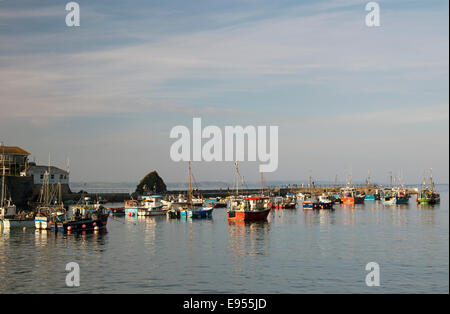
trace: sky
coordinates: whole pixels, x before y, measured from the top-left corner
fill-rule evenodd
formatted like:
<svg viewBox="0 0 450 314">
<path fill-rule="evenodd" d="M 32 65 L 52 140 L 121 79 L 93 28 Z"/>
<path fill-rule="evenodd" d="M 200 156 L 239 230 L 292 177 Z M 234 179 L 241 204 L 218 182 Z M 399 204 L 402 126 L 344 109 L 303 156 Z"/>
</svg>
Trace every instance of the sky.
<svg viewBox="0 0 450 314">
<path fill-rule="evenodd" d="M 47 164 L 49 156 L 55 165 L 64 168 L 70 159 L 71 180 L 78 182 L 136 182 L 151 170 L 157 170 L 166 182 L 186 181 L 186 162 L 172 162 L 168 153 L 174 140 L 168 137 L 173 126 L 184 125 L 191 129 L 193 117 L 201 117 L 204 125 L 279 126 L 279 163 L 277 171 L 265 175 L 267 180 L 286 180 L 304 182 L 310 174 L 318 181 L 344 180 L 349 173 L 355 181 L 363 181 L 370 169 L 374 181 L 387 182 L 391 171 L 406 183 L 421 183 L 423 171 L 432 168 L 437 183 L 449 183 L 449 57 L 448 0 L 413 0 L 379 1 L 381 26 L 367 28 L 365 6 L 369 1 L 352 0 L 330 1 L 258 0 L 168 0 L 152 1 L 80 0 L 81 27 L 66 27 L 66 1 L 0 0 L 0 142 L 26 149 L 38 163 Z M 192 166 L 197 181 L 232 181 L 234 176 L 233 162 L 194 162 Z M 242 162 L 240 168 L 247 181 L 259 181 L 258 162 Z"/>
</svg>

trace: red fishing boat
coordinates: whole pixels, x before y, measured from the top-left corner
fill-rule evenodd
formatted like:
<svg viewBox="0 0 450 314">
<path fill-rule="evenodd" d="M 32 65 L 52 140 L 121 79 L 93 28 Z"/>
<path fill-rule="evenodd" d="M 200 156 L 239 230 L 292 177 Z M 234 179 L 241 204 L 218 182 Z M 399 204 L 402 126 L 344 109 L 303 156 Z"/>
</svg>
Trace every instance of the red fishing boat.
<svg viewBox="0 0 450 314">
<path fill-rule="evenodd" d="M 235 162 L 235 166 L 236 170 L 235 178 L 236 196 L 230 200 L 229 204 L 229 208 L 227 212 L 227 216 L 228 220 L 233 221 L 245 221 L 266 220 L 269 213 L 271 209 L 269 205 L 269 198 L 266 196 L 257 196 L 247 197 L 239 196 L 239 180 L 240 176 L 238 168 L 238 164 L 239 163 Z M 263 186 L 261 190 L 263 193 Z M 262 173 L 261 176 L 262 179 Z"/>
<path fill-rule="evenodd" d="M 249 197 L 245 198 L 236 198 L 231 201 L 230 208 L 227 213 L 228 220 L 241 220 L 248 221 L 259 220 L 263 220 L 267 219 L 270 209 L 265 206 L 267 197 Z"/>
</svg>

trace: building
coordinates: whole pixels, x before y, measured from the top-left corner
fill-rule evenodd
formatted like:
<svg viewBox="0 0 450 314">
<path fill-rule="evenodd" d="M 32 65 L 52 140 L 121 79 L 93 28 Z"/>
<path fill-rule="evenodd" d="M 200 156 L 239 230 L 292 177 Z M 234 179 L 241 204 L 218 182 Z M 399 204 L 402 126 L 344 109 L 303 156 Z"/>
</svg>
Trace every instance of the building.
<svg viewBox="0 0 450 314">
<path fill-rule="evenodd" d="M 27 169 L 26 174 L 28 176 L 33 176 L 33 184 L 43 184 L 46 172 L 50 172 L 49 179 L 49 184 L 55 184 L 59 183 L 63 184 L 69 184 L 69 172 L 53 166 L 41 166 L 30 163 Z"/>
<path fill-rule="evenodd" d="M 20 176 L 20 173 L 26 169 L 27 164 L 30 153 L 23 149 L 19 147 L 15 146 L 6 146 L 0 141 L 0 168 L 2 172 L 4 166 L 5 168 L 6 174 L 10 176 Z"/>
</svg>

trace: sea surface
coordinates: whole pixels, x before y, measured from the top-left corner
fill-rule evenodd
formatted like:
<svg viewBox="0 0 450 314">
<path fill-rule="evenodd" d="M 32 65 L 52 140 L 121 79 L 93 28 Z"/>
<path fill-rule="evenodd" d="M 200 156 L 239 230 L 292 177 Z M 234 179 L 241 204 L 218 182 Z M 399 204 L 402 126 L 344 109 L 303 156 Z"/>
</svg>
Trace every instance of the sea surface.
<svg viewBox="0 0 450 314">
<path fill-rule="evenodd" d="M 227 223 L 225 209 L 215 209 L 212 220 L 168 220 L 164 217 L 149 218 L 109 218 L 107 231 L 65 235 L 32 230 L 3 231 L 0 235 L 0 293 L 258 293 L 449 293 L 449 186 L 440 186 L 441 205 L 417 207 L 414 195 L 407 206 L 384 206 L 378 202 L 369 202 L 353 207 L 336 205 L 334 211 L 321 211 L 303 210 L 301 205 L 295 210 L 275 210 L 269 216 L 267 222 L 243 224 Z M 71 262 L 80 264 L 80 287 L 66 287 L 66 264 Z M 380 287 L 366 286 L 366 265 L 370 262 L 377 262 L 380 268 Z"/>
</svg>

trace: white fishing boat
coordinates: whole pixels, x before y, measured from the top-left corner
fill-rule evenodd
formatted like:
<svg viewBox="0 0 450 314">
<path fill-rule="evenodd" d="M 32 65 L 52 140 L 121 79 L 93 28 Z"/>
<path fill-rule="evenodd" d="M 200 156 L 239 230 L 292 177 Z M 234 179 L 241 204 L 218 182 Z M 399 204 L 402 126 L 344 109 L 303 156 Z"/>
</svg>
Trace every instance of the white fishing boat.
<svg viewBox="0 0 450 314">
<path fill-rule="evenodd" d="M 53 191 L 49 183 L 50 171 L 50 166 L 49 171 L 44 173 L 44 180 L 42 186 L 40 195 L 39 204 L 36 208 L 37 213 L 35 217 L 35 228 L 39 230 L 47 230 L 51 229 L 51 225 L 65 220 L 66 216 L 66 210 L 63 203 L 62 198 L 62 192 L 61 183 L 58 183 L 57 187 L 57 191 Z"/>
<path fill-rule="evenodd" d="M 138 216 L 154 216 L 165 215 L 168 209 L 166 208 L 162 202 L 162 196 L 157 195 L 154 195 L 150 196 L 142 196 L 141 202 L 143 206 L 139 211 L 138 209 Z"/>
</svg>

